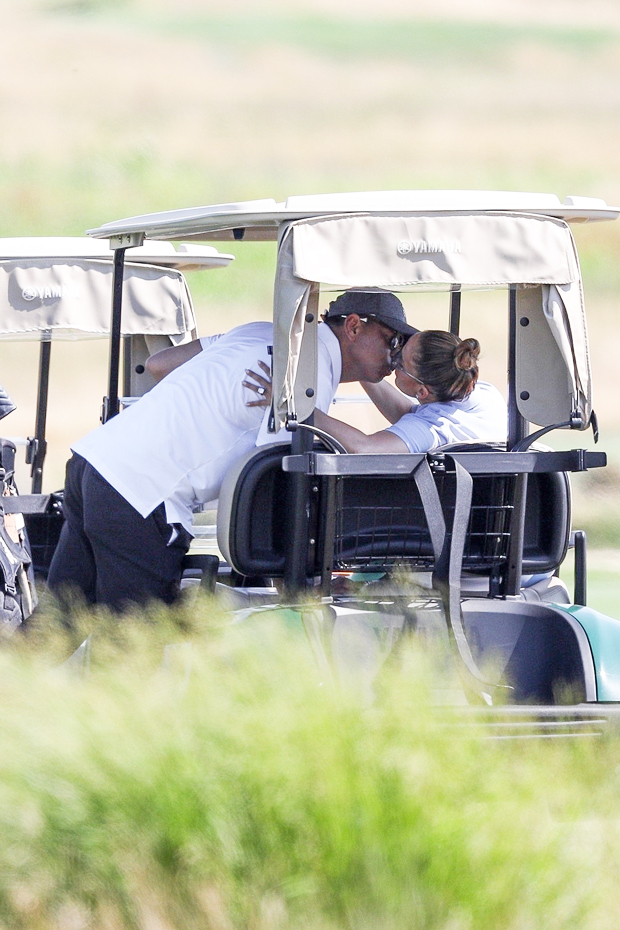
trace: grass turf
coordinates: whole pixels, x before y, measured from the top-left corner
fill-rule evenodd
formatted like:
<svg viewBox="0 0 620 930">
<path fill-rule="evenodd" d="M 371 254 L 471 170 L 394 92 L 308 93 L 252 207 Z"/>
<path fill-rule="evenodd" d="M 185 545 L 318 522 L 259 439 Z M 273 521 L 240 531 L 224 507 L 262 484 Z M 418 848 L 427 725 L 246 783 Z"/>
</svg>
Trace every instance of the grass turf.
<svg viewBox="0 0 620 930">
<path fill-rule="evenodd" d="M 230 628 L 206 599 L 190 609 L 115 620 L 84 615 L 71 633 L 49 612 L 25 640 L 13 639 L 0 655 L 0 740 L 0 926 L 33 930 L 59 927 L 270 929 L 419 928 L 588 928 L 609 926 L 616 904 L 618 863 L 617 737 L 517 743 L 488 741 L 483 725 L 464 725 L 456 712 L 432 708 L 431 695 L 440 674 L 431 656 L 407 642 L 384 668 L 372 707 L 363 707 L 348 693 L 322 682 L 304 637 L 295 624 L 268 616 Z M 58 664 L 94 625 L 92 660 L 87 677 Z"/>
</svg>

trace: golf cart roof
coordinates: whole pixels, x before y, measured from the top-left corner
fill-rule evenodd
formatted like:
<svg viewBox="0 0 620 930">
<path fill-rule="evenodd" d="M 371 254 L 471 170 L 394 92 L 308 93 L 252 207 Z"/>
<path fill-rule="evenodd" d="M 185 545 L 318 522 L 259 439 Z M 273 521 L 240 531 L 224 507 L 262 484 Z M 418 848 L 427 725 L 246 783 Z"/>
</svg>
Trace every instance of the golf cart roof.
<svg viewBox="0 0 620 930">
<path fill-rule="evenodd" d="M 553 194 L 493 191 L 450 191 L 412 190 L 408 191 L 382 191 L 292 196 L 280 204 L 271 199 L 212 205 L 143 215 L 114 221 L 87 232 L 95 238 L 107 238 L 131 234 L 143 234 L 150 239 L 225 240 L 277 240 L 280 225 L 293 220 L 333 214 L 444 213 L 495 211 L 535 214 L 557 218 L 570 222 L 584 222 L 616 219 L 620 213 L 620 208 L 608 206 L 603 199 L 573 196 L 566 197 L 563 203 Z"/>
<path fill-rule="evenodd" d="M 114 253 L 107 243 L 84 237 L 25 237 L 0 239 L 0 338 L 39 338 L 40 334 L 70 336 L 78 334 L 107 335 L 110 331 L 110 307 Z M 175 342 L 189 340 L 196 327 L 193 306 L 183 272 L 225 267 L 235 258 L 210 246 L 180 244 L 177 249 L 168 241 L 149 242 L 133 250 L 126 266 L 124 289 L 126 296 L 121 332 L 126 335 L 167 335 Z"/>
<path fill-rule="evenodd" d="M 43 258 L 64 260 L 97 259 L 113 261 L 114 251 L 104 242 L 85 237 L 21 237 L 17 238 L 0 238 L 0 261 L 14 259 L 32 259 Z M 146 243 L 142 246 L 132 250 L 130 261 L 142 264 L 151 264 L 184 272 L 188 271 L 224 267 L 234 260 L 233 255 L 221 253 L 213 247 L 182 243 L 176 248 L 171 242 L 157 241 Z"/>
</svg>

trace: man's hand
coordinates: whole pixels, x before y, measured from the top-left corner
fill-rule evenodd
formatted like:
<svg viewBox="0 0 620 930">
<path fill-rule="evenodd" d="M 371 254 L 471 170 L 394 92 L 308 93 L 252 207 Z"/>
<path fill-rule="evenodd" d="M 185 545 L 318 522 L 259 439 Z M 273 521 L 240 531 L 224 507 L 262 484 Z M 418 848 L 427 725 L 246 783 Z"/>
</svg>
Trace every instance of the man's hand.
<svg viewBox="0 0 620 930">
<path fill-rule="evenodd" d="M 259 374 L 252 370 L 246 370 L 246 375 L 253 380 L 245 380 L 242 382 L 243 386 L 250 389 L 258 395 L 258 399 L 246 402 L 246 406 L 251 407 L 267 407 L 271 405 L 272 387 L 270 368 L 262 361 L 258 361 L 258 365 L 264 374 Z"/>
</svg>

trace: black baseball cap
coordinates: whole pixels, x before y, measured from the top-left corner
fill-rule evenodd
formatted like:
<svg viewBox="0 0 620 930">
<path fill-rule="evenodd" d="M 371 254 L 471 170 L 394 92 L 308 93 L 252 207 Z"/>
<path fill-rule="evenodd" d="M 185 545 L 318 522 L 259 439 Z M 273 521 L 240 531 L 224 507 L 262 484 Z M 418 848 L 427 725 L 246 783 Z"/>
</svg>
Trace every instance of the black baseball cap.
<svg viewBox="0 0 620 930">
<path fill-rule="evenodd" d="M 392 292 L 373 292 L 349 290 L 330 303 L 329 308 L 324 317 L 326 321 L 330 319 L 355 313 L 361 316 L 372 316 L 396 332 L 409 336 L 416 335 L 420 331 L 407 323 L 403 306 L 401 302 Z"/>
</svg>

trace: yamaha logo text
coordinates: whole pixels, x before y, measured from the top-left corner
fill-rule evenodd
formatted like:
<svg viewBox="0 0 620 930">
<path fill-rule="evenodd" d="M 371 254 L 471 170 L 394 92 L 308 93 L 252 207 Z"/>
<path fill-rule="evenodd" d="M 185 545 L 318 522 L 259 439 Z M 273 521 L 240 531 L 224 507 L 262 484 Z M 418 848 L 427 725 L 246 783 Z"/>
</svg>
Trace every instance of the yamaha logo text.
<svg viewBox="0 0 620 930">
<path fill-rule="evenodd" d="M 416 240 L 402 239 L 397 246 L 397 251 L 400 255 L 432 253 L 445 253 L 460 254 L 462 250 L 460 241 L 455 239 L 427 240 Z"/>
<path fill-rule="evenodd" d="M 60 299 L 63 295 L 63 290 L 61 286 L 57 285 L 56 286 L 38 287 L 28 286 L 22 289 L 22 297 L 27 301 L 31 301 L 37 299 L 43 300 L 50 299 Z"/>
</svg>

